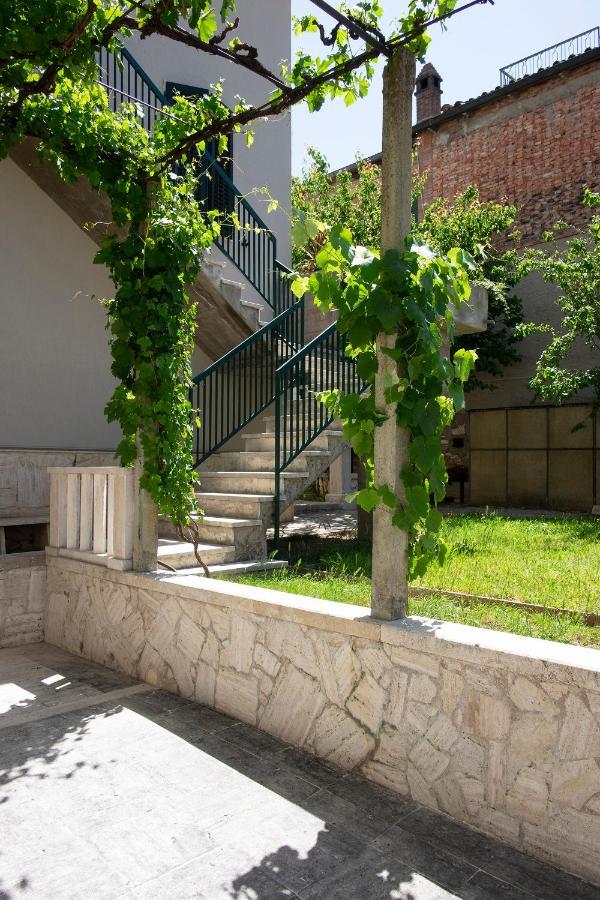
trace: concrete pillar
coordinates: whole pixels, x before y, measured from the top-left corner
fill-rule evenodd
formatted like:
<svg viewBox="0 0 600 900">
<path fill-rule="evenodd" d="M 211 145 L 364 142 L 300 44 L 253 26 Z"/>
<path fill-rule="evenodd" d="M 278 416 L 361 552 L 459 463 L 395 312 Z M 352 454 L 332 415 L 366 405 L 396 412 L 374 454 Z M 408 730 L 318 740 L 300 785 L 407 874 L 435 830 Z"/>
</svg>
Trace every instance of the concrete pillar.
<svg viewBox="0 0 600 900">
<path fill-rule="evenodd" d="M 132 564 L 133 570 L 143 572 L 156 570 L 158 566 L 157 558 L 158 536 L 158 514 L 156 505 L 149 493 L 139 485 L 143 472 L 143 451 L 138 437 L 136 441 L 137 451 L 137 458 L 134 469 L 133 526 L 133 541 Z"/>
<path fill-rule="evenodd" d="M 329 490 L 326 496 L 326 501 L 348 507 L 351 505 L 346 502 L 346 496 L 352 492 L 351 447 L 346 447 L 342 452 L 331 464 L 329 468 Z"/>
<path fill-rule="evenodd" d="M 384 72 L 383 103 L 382 180 L 382 253 L 389 249 L 403 250 L 405 237 L 410 232 L 411 210 L 412 150 L 412 94 L 415 77 L 415 56 L 402 46 L 395 51 Z M 374 511 L 373 534 L 372 616 L 379 619 L 392 620 L 406 615 L 408 594 L 408 535 L 392 524 L 393 510 L 379 504 Z M 382 384 L 383 373 L 397 367 L 396 363 L 383 353 L 383 348 L 395 346 L 396 336 L 381 332 L 377 340 L 378 373 L 375 382 L 375 397 L 377 408 L 388 415 L 387 421 L 375 431 L 375 448 L 374 457 L 376 485 L 387 484 L 401 502 L 404 495 L 401 472 L 408 459 L 409 431 L 396 427 L 395 404 L 386 404 Z"/>
</svg>

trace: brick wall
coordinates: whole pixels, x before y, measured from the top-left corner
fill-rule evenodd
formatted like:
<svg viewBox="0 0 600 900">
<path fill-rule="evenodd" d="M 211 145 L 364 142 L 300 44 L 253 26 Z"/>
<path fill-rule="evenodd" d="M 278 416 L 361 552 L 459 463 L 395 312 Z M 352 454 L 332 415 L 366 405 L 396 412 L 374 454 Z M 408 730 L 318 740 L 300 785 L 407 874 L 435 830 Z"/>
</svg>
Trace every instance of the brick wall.
<svg viewBox="0 0 600 900">
<path fill-rule="evenodd" d="M 442 120 L 432 127 L 419 129 L 419 170 L 430 170 L 423 198 L 426 206 L 439 195 L 450 199 L 472 183 L 478 184 L 483 199 L 500 200 L 505 198 L 519 208 L 519 226 L 527 243 L 535 243 L 544 231 L 560 219 L 582 228 L 591 214 L 581 204 L 582 186 L 600 189 L 600 60 L 596 60 L 557 74 L 540 83 L 507 93 L 476 108 Z"/>
</svg>

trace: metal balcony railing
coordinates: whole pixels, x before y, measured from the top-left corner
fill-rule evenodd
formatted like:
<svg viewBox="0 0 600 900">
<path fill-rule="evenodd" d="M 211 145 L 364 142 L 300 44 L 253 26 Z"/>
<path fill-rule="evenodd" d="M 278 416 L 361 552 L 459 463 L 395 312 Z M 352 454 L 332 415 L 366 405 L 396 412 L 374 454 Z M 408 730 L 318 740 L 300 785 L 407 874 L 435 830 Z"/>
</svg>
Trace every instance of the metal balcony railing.
<svg viewBox="0 0 600 900">
<path fill-rule="evenodd" d="M 600 25 L 588 30 L 559 43 L 539 51 L 500 69 L 500 86 L 505 86 L 553 65 L 584 53 L 589 50 L 600 48 Z"/>
<path fill-rule="evenodd" d="M 296 299 L 289 288 L 289 269 L 277 259 L 277 239 L 211 153 L 205 150 L 201 159 L 202 168 L 198 185 L 198 196 L 208 209 L 220 209 L 224 212 L 225 224 L 215 242 L 221 250 L 233 263 L 277 315 L 294 304 Z M 168 115 L 169 100 L 126 48 L 122 47 L 117 55 L 102 47 L 96 54 L 100 77 L 98 81 L 108 93 L 110 107 L 115 111 L 124 103 L 136 103 L 139 107 L 143 125 L 151 132 L 161 115 Z M 235 222 L 235 226 L 228 224 L 228 220 Z"/>
</svg>

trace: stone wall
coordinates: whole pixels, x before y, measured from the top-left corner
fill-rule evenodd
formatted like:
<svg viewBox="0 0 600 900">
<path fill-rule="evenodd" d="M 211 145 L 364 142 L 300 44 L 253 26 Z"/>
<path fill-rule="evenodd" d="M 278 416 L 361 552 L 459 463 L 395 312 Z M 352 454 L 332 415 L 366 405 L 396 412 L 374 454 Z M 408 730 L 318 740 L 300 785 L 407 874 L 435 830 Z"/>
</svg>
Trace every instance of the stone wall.
<svg viewBox="0 0 600 900">
<path fill-rule="evenodd" d="M 369 618 L 361 608 L 223 582 L 181 576 L 120 573 L 57 557 L 49 557 L 47 640 L 70 651 L 214 707 L 335 764 L 371 779 L 553 864 L 600 883 L 600 652 L 415 617 L 397 623 L 380 623 Z"/>
<path fill-rule="evenodd" d="M 12 517 L 42 516 L 49 513 L 49 486 L 48 467 L 67 466 L 91 466 L 114 465 L 115 459 L 112 451 L 85 451 L 73 449 L 53 450 L 19 449 L 0 448 L 0 520 Z"/>
<path fill-rule="evenodd" d="M 45 551 L 0 556 L 0 648 L 17 646 L 44 640 L 44 625 L 46 602 L 46 566 Z"/>
</svg>

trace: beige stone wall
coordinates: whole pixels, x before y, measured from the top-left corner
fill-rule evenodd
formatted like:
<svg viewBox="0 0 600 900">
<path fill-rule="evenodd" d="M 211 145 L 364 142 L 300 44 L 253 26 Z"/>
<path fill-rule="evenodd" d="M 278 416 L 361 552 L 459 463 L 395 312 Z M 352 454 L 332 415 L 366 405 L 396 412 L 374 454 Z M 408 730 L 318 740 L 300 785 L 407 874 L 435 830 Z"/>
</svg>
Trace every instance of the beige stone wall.
<svg viewBox="0 0 600 900">
<path fill-rule="evenodd" d="M 42 516 L 49 513 L 49 486 L 48 467 L 114 465 L 115 461 L 114 454 L 110 451 L 84 451 L 72 449 L 54 450 L 46 450 L 8 449 L 0 447 L 0 520 L 10 517 Z"/>
<path fill-rule="evenodd" d="M 70 651 L 214 707 L 346 769 L 352 770 L 553 864 L 600 883 L 600 655 L 598 651 L 417 618 L 386 624 L 371 620 L 361 608 L 218 581 L 184 577 L 110 572 L 91 565 L 49 556 L 47 640 Z"/>
<path fill-rule="evenodd" d="M 44 637 L 44 625 L 46 602 L 46 567 L 45 552 L 37 552 L 0 556 L 0 648 L 17 646 L 42 641 Z"/>
</svg>

